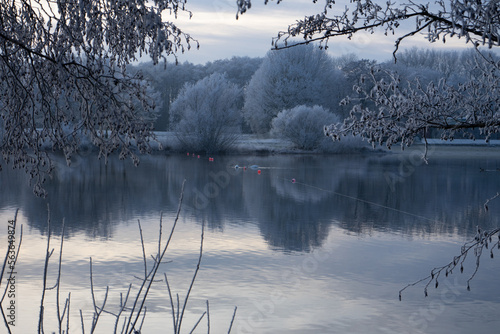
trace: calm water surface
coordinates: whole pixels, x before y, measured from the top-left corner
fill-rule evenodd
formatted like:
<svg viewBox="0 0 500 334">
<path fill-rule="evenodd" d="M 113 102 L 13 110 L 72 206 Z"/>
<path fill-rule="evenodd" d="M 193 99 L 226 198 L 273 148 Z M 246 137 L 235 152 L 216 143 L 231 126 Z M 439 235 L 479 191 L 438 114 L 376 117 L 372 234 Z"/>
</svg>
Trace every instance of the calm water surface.
<svg viewBox="0 0 500 334">
<path fill-rule="evenodd" d="M 398 291 L 406 285 L 426 276 L 433 267 L 444 265 L 459 253 L 461 244 L 473 237 L 477 225 L 487 228 L 499 226 L 500 201 L 492 201 L 485 212 L 483 203 L 500 190 L 500 157 L 497 150 L 454 148 L 451 153 L 440 149 L 431 150 L 429 164 L 422 163 L 418 147 L 413 153 L 321 156 L 223 156 L 209 162 L 208 157 L 168 156 L 144 157 L 137 169 L 129 163 L 113 159 L 106 165 L 92 157 L 76 157 L 70 169 L 60 160 L 54 177 L 46 185 L 48 199 L 35 199 L 24 175 L 4 168 L 0 175 L 0 251 L 4 252 L 7 238 L 7 223 L 18 207 L 24 234 L 18 267 L 17 302 L 18 309 L 15 333 L 34 333 L 37 327 L 47 229 L 47 203 L 50 210 L 53 254 L 48 285 L 54 284 L 62 221 L 66 227 L 63 256 L 61 294 L 64 298 L 71 291 L 70 332 L 81 333 L 80 308 L 88 331 L 93 311 L 89 283 L 89 258 L 92 257 L 96 298 L 102 302 L 106 285 L 110 287 L 108 304 L 110 310 L 116 310 L 120 296 L 144 271 L 138 224 L 140 219 L 148 254 L 155 253 L 161 212 L 163 216 L 163 236 L 168 233 L 177 209 L 182 181 L 186 179 L 184 202 L 180 220 L 159 279 L 167 272 L 173 292 L 184 298 L 198 259 L 202 224 L 206 225 L 202 264 L 186 312 L 183 329 L 188 332 L 206 309 L 206 300 L 210 301 L 210 326 L 213 333 L 227 332 L 234 307 L 239 307 L 232 333 L 490 333 L 500 326 L 499 260 L 485 256 L 468 292 L 465 282 L 474 269 L 472 256 L 466 264 L 464 274 L 456 273 L 440 280 L 440 288 L 429 290 L 429 297 L 424 298 L 423 284 L 405 290 L 402 301 L 398 301 Z M 148 300 L 144 333 L 171 332 L 170 304 L 165 282 L 158 280 Z M 46 332 L 56 331 L 55 291 L 46 293 Z M 96 332 L 108 334 L 113 325 L 113 317 L 103 315 Z M 208 330 L 205 317 L 197 329 L 202 334 Z M 260 172 L 251 168 L 234 169 L 234 165 L 247 166 L 258 165 Z"/>
</svg>

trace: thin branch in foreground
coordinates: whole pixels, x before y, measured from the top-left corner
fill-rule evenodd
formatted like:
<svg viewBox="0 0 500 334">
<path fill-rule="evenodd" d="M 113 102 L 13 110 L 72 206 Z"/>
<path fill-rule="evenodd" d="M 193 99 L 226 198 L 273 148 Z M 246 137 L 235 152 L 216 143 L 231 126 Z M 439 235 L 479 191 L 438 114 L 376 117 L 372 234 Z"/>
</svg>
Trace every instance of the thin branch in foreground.
<svg viewBox="0 0 500 334">
<path fill-rule="evenodd" d="M 172 316 L 173 323 L 174 333 L 177 333 L 177 321 L 174 304 L 170 287 L 166 273 L 164 273 L 165 281 L 167 286 L 167 290 L 168 290 L 171 308 Z"/>
<path fill-rule="evenodd" d="M 484 204 L 484 208 L 487 212 L 489 208 L 488 207 L 488 203 L 493 200 L 499 197 L 500 196 L 500 192 L 497 192 L 496 195 L 486 200 L 486 202 Z"/>
<path fill-rule="evenodd" d="M 161 246 L 162 223 L 160 220 L 160 234 L 158 238 L 158 252 L 156 256 L 152 256 L 153 268 L 147 269 L 144 277 L 139 279 L 143 282 L 139 288 L 132 308 L 127 307 L 132 287 L 131 283 L 125 296 L 121 292 L 118 311 L 105 310 L 108 306 L 109 286 L 106 287 L 102 304 L 98 305 L 94 282 L 94 262 L 92 256 L 89 259 L 90 286 L 93 309 L 92 319 L 90 325 L 90 333 L 98 332 L 97 325 L 103 314 L 109 314 L 115 317 L 114 334 L 119 331 L 118 326 L 122 320 L 121 333 L 140 333 L 144 325 L 147 312 L 145 302 L 159 267 L 162 263 L 164 256 L 169 245 L 179 218 L 182 205 L 184 186 L 184 180 L 176 217 L 166 244 Z M 55 289 L 56 295 L 56 307 L 54 311 L 57 317 L 59 334 L 69 333 L 71 295 L 71 291 L 61 306 L 62 261 L 64 245 L 65 222 L 63 219 L 58 261 L 57 265 L 58 269 L 54 286 L 48 287 L 49 265 L 50 258 L 55 250 L 51 246 L 51 240 L 52 236 L 50 212 L 49 210 L 47 222 L 47 239 L 43 278 L 43 284 L 38 325 L 38 333 L 44 333 L 44 322 L 47 311 L 44 304 L 46 297 L 47 290 Z M 176 306 L 166 272 L 164 275 L 169 294 L 174 330 L 176 334 L 181 332 L 181 324 L 187 308 L 188 301 L 200 268 L 203 255 L 203 251 L 205 227 L 205 222 L 202 223 L 199 252 L 197 264 L 183 302 L 176 293 Z M 207 314 L 208 332 L 210 334 L 210 307 L 208 299 L 206 305 L 206 310 L 200 317 L 191 331 L 195 330 Z M 147 261 L 145 246 L 141 225 L 139 221 L 139 228 L 141 237 L 142 255 L 143 262 Z M 8 251 L 0 275 L 0 286 L 7 271 L 9 256 Z M 86 334 L 83 310 L 79 309 L 81 333 Z M 6 289 L 0 301 L 0 308 L 5 322 L 8 322 L 1 305 L 6 295 Z M 22 226 L 21 224 L 19 243 L 17 249 L 16 262 L 22 240 Z M 237 308 L 235 308 L 229 329 L 230 334 Z M 121 319 L 123 312 L 130 310 L 130 316 Z M 7 323 L 7 333 L 13 332 Z"/>
<path fill-rule="evenodd" d="M 160 220 L 158 243 L 158 254 L 160 254 L 161 246 L 162 235 L 163 223 L 163 212 L 161 212 L 160 215 Z M 155 259 L 155 261 L 158 261 L 158 259 Z"/>
<path fill-rule="evenodd" d="M 444 272 L 445 276 L 448 277 L 459 264 L 460 266 L 460 272 L 463 273 L 464 269 L 463 265 L 471 249 L 474 253 L 475 261 L 475 268 L 473 272 L 467 280 L 467 290 L 470 291 L 470 283 L 477 273 L 480 265 L 480 259 L 484 248 L 490 249 L 490 258 L 494 257 L 493 249 L 500 249 L 500 227 L 489 231 L 483 231 L 478 227 L 477 233 L 473 240 L 466 242 L 461 248 L 461 254 L 457 256 L 454 256 L 453 260 L 442 266 L 433 268 L 428 276 L 407 285 L 399 291 L 399 300 L 402 301 L 402 293 L 408 288 L 417 285 L 422 282 L 426 282 L 424 289 L 424 295 L 428 297 L 428 288 L 433 282 L 436 289 L 438 288 L 440 275 Z M 492 238 L 497 234 L 496 241 Z"/>
<path fill-rule="evenodd" d="M 207 314 L 207 334 L 210 334 L 210 313 L 209 302 L 210 301 L 206 300 Z"/>
<path fill-rule="evenodd" d="M 62 262 L 63 246 L 64 240 L 65 222 L 63 218 L 61 236 L 60 249 L 58 267 L 58 273 L 56 281 L 56 309 L 57 313 L 58 323 L 59 334 L 63 333 L 62 326 L 64 316 L 67 310 L 68 300 L 65 301 L 65 305 L 61 316 L 60 305 L 60 284 L 62 268 Z M 69 312 L 68 317 L 69 319 Z"/>
<path fill-rule="evenodd" d="M 187 304 L 189 297 L 195 281 L 198 271 L 199 271 L 203 253 L 204 230 L 205 225 L 204 221 L 202 224 L 202 228 L 200 244 L 200 249 L 199 253 L 198 262 L 194 273 L 188 290 L 186 294 L 186 295 L 180 316 L 178 323 L 178 334 L 179 332 L 180 334 L 183 317 Z M 208 300 L 207 303 L 207 318 L 209 317 L 208 312 Z"/>
<path fill-rule="evenodd" d="M 94 311 L 91 328 L 90 333 L 94 333 L 95 330 L 99 319 L 102 313 L 107 301 L 109 289 L 109 286 L 106 287 L 106 289 L 103 302 L 101 307 L 97 306 L 95 297 L 93 281 L 93 279 L 92 258 L 90 256 L 90 274 L 91 292 Z"/>
<path fill-rule="evenodd" d="M 142 249 L 143 258 L 144 268 L 144 276 L 146 277 L 148 276 L 147 269 L 147 265 L 145 249 L 144 241 L 143 237 L 143 233 L 141 225 L 140 220 L 138 220 L 138 224 L 140 236 L 141 243 Z"/>
<path fill-rule="evenodd" d="M 139 333 L 141 333 L 142 327 L 144 323 L 145 318 L 147 313 L 147 307 L 144 307 L 144 310 L 142 319 L 138 329 L 136 331 Z"/>
<path fill-rule="evenodd" d="M 198 325 L 201 321 L 207 312 L 205 311 L 200 317 L 197 322 L 196 322 L 194 326 L 190 332 L 190 334 L 194 333 L 194 331 L 197 327 Z"/>
<path fill-rule="evenodd" d="M 230 334 L 232 329 L 232 328 L 235 318 L 237 310 L 237 306 L 235 306 L 235 307 L 231 321 L 228 331 L 228 334 Z"/>
<path fill-rule="evenodd" d="M 82 334 L 85 334 L 85 330 L 84 327 L 85 329 L 84 323 L 82 310 L 81 309 L 79 310 L 81 323 Z"/>
<path fill-rule="evenodd" d="M 66 333 L 68 334 L 69 332 L 69 325 L 70 319 L 69 321 L 70 308 L 71 292 L 68 293 L 68 298 L 66 299 L 67 303 L 65 306 L 65 309 L 67 304 L 67 314 L 66 321 L 67 319 L 66 326 Z M 63 332 L 64 334 L 64 331 Z"/>
<path fill-rule="evenodd" d="M 44 266 L 43 278 L 42 289 L 42 294 L 40 304 L 39 318 L 38 327 L 38 333 L 44 333 L 43 329 L 44 311 L 44 304 L 45 292 L 47 289 L 47 282 L 48 264 L 50 256 L 52 255 L 53 249 L 49 252 L 50 246 L 50 239 L 51 235 L 50 224 L 50 208 L 47 204 L 48 215 L 47 222 L 47 242 L 45 259 Z"/>
<path fill-rule="evenodd" d="M 179 203 L 176 215 L 170 234 L 166 243 L 161 252 L 156 256 L 157 260 L 150 272 L 146 274 L 135 300 L 127 324 L 125 332 L 128 333 L 133 331 L 138 320 L 147 298 L 150 289 L 152 285 L 157 272 L 159 268 L 163 258 L 169 246 L 173 236 L 181 211 L 184 193 L 184 188 L 186 180 L 184 180 L 182 184 L 181 192 L 179 200 Z M 136 306 L 138 303 L 140 304 L 136 312 L 135 310 Z M 141 293 L 144 288 L 144 294 L 141 299 Z M 143 240 L 140 241 L 143 243 Z"/>
</svg>

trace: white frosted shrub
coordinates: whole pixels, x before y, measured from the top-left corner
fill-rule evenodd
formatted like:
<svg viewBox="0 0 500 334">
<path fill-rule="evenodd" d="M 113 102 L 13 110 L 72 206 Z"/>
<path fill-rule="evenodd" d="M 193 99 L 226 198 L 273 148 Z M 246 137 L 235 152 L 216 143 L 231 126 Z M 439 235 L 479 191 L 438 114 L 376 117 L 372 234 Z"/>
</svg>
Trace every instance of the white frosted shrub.
<svg viewBox="0 0 500 334">
<path fill-rule="evenodd" d="M 287 139 L 293 142 L 297 148 L 307 150 L 313 150 L 317 149 L 321 146 L 323 141 L 330 141 L 324 134 L 324 125 L 335 123 L 340 121 L 338 116 L 326 110 L 320 106 L 308 107 L 310 106 L 301 105 L 291 109 L 287 109 L 282 111 L 273 119 L 272 123 L 271 134 L 276 137 Z"/>
<path fill-rule="evenodd" d="M 211 153 L 224 151 L 230 148 L 241 132 L 241 115 L 236 103 L 241 96 L 241 89 L 234 84 L 230 83 L 223 74 L 215 73 L 193 84 L 187 84 L 181 91 L 178 97 L 171 105 L 171 125 L 183 149 L 193 151 Z"/>
</svg>

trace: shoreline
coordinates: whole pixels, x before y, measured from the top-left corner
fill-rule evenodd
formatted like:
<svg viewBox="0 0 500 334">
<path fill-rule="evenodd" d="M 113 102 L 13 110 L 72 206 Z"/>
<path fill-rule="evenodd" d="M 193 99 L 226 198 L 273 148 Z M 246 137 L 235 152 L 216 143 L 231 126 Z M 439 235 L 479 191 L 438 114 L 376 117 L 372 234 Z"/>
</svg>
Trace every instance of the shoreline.
<svg viewBox="0 0 500 334">
<path fill-rule="evenodd" d="M 418 153 L 423 155 L 425 145 L 423 141 L 416 140 L 411 146 L 403 148 L 399 145 L 393 145 L 391 150 L 384 146 L 377 146 L 373 147 L 365 141 L 351 138 L 332 144 L 328 149 L 306 150 L 295 148 L 291 141 L 262 135 L 242 134 L 235 142 L 232 148 L 224 152 L 214 153 L 221 155 L 272 155 L 281 154 L 285 155 L 294 154 L 323 155 L 362 154 L 386 154 L 413 155 Z M 500 140 L 491 140 L 488 144 L 483 140 L 472 140 L 456 139 L 452 141 L 445 141 L 438 139 L 427 139 L 428 149 L 427 157 L 462 157 L 465 150 L 468 157 L 482 157 L 500 153 Z M 157 131 L 153 133 L 156 137 L 151 143 L 151 155 L 166 154 L 181 154 L 192 153 L 203 155 L 208 154 L 199 152 L 186 152 L 181 146 L 174 133 Z M 83 141 L 79 149 L 80 152 L 98 151 L 97 147 L 87 141 Z M 51 146 L 47 144 L 46 151 L 52 151 Z M 161 143 L 162 149 L 158 148 Z"/>
</svg>

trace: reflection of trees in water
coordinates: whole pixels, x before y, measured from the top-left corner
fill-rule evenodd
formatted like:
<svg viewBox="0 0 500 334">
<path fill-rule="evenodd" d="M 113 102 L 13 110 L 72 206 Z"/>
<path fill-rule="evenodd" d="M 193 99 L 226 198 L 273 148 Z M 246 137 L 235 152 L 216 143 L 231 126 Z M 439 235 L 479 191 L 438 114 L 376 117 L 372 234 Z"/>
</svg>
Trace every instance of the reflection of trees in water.
<svg viewBox="0 0 500 334">
<path fill-rule="evenodd" d="M 336 201 L 345 209 L 341 211 L 342 215 L 337 218 L 343 228 L 360 233 L 368 233 L 373 230 L 391 230 L 414 236 L 434 234 L 474 234 L 477 226 L 499 226 L 500 202 L 486 214 L 482 206 L 486 199 L 498 191 L 500 184 L 497 174 L 479 172 L 482 167 L 489 162 L 482 160 L 441 160 L 437 157 L 433 157 L 428 165 L 418 166 L 413 173 L 396 183 L 393 192 L 386 178 L 381 175 L 371 178 L 366 175 L 360 178 L 347 175 L 342 180 L 337 192 L 377 203 L 387 208 L 339 197 Z M 368 170 L 383 170 L 386 176 L 390 173 L 398 173 L 402 162 L 398 159 L 381 159 L 380 161 L 374 160 L 368 166 Z"/>
<path fill-rule="evenodd" d="M 148 212 L 175 210 L 180 190 L 180 181 L 174 195 L 169 192 L 166 186 L 172 178 L 169 172 L 165 170 L 160 157 L 154 158 L 144 157 L 140 166 L 136 168 L 128 161 L 120 161 L 111 157 L 106 166 L 103 161 L 91 158 L 79 160 L 79 164 L 70 168 L 62 164 L 58 164 L 53 176 L 45 185 L 49 195 L 46 199 L 36 198 L 27 184 L 26 177 L 17 171 L 4 170 L 0 175 L 3 184 L 14 180 L 8 195 L 3 191 L 0 198 L 1 203 L 5 203 L 5 197 L 15 197 L 15 206 L 21 208 L 30 225 L 42 231 L 46 230 L 47 202 L 50 207 L 51 219 L 56 234 L 59 230 L 58 226 L 64 217 L 68 235 L 75 231 L 84 230 L 89 236 L 94 237 L 106 238 L 112 236 L 113 225 L 119 222 L 127 221 L 136 215 Z"/>
<path fill-rule="evenodd" d="M 402 163 L 398 157 L 381 155 L 357 156 L 295 156 L 217 157 L 214 162 L 208 162 L 207 157 L 197 158 L 177 155 L 169 157 L 161 156 L 143 157 L 140 166 L 136 168 L 129 162 L 110 158 L 107 165 L 95 159 L 81 159 L 70 169 L 59 163 L 53 179 L 45 184 L 50 196 L 45 200 L 34 197 L 23 173 L 5 168 L 0 174 L 2 189 L 0 193 L 0 207 L 19 207 L 27 218 L 30 225 L 42 231 L 46 229 L 47 201 L 50 205 L 52 221 L 57 226 L 65 216 L 68 233 L 84 229 L 89 236 L 104 238 L 112 236 L 115 224 L 129 221 L 136 216 L 175 212 L 183 179 L 187 179 L 184 197 L 184 212 L 214 229 L 222 230 L 226 222 L 255 222 L 271 247 L 280 249 L 306 251 L 322 245 L 333 222 L 348 231 L 359 233 L 370 233 L 374 231 L 394 231 L 412 236 L 426 236 L 432 234 L 474 234 L 476 226 L 498 226 L 500 203 L 492 202 L 488 214 L 482 208 L 482 203 L 500 189 L 500 180 L 496 172 L 480 172 L 479 167 L 495 169 L 497 160 L 459 160 L 432 158 L 429 165 L 419 165 L 414 171 L 391 186 L 387 181 L 387 173 L 398 173 Z M 236 164 L 249 166 L 255 164 L 274 169 L 263 169 L 260 176 L 255 170 L 231 169 Z"/>
<path fill-rule="evenodd" d="M 329 219 L 339 208 L 331 205 L 332 194 L 312 187 L 304 187 L 303 184 L 325 187 L 327 189 L 335 189 L 339 182 L 338 175 L 331 170 L 332 157 L 327 158 L 320 156 L 287 156 L 285 157 L 274 157 L 265 162 L 272 166 L 277 166 L 277 169 L 264 170 L 261 176 L 246 179 L 244 185 L 247 190 L 244 200 L 246 212 L 252 219 L 256 220 L 263 236 L 270 246 L 281 249 L 301 251 L 309 251 L 316 247 L 320 247 L 328 236 L 328 231 L 330 224 Z M 298 183 L 291 183 L 292 178 L 296 179 Z M 280 165 L 290 167 L 280 169 Z"/>
</svg>

